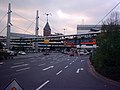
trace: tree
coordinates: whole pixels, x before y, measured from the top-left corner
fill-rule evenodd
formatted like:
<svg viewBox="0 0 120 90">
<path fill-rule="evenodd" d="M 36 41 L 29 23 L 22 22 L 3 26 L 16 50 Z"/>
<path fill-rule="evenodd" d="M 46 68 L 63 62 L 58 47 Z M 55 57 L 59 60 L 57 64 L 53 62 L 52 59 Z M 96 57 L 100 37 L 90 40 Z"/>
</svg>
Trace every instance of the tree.
<svg viewBox="0 0 120 90">
<path fill-rule="evenodd" d="M 97 36 L 97 43 L 99 47 L 98 47 L 93 55 L 92 59 L 94 60 L 92 61 L 94 66 L 95 66 L 96 70 L 105 76 L 106 76 L 115 80 L 120 80 L 120 53 L 120 20 L 120 16 L 119 12 L 113 12 L 108 19 L 106 19 L 103 23 L 102 28 L 102 32 L 101 34 Z"/>
</svg>

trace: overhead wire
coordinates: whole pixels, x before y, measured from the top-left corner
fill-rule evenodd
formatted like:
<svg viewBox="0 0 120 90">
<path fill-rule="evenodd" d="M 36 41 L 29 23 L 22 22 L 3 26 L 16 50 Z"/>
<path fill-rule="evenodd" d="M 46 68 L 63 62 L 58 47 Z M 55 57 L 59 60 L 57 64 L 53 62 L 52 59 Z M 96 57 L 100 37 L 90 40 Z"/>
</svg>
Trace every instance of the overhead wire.
<svg viewBox="0 0 120 90">
<path fill-rule="evenodd" d="M 23 31 L 25 31 L 25 29 L 23 29 L 17 26 L 13 25 L 13 27 L 17 28 Z M 27 31 L 25 32 L 29 32 L 28 33 L 33 35 L 33 33 Z"/>
<path fill-rule="evenodd" d="M 113 10 L 120 4 L 120 2 L 119 2 L 106 14 L 95 26 L 95 27 L 101 23 Z"/>
<path fill-rule="evenodd" d="M 0 32 L 0 35 L 7 27 L 7 26 L 3 28 Z"/>
<path fill-rule="evenodd" d="M 3 19 L 4 19 L 7 14 L 7 13 L 0 19 L 0 23 L 1 23 Z"/>
</svg>

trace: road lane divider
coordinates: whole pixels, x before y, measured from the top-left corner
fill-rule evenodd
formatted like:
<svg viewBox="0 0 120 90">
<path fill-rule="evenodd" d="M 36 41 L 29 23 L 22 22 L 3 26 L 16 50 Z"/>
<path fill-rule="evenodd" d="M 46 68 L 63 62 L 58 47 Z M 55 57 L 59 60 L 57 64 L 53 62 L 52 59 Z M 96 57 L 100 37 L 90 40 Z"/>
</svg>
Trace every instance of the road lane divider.
<svg viewBox="0 0 120 90">
<path fill-rule="evenodd" d="M 54 66 L 50 66 L 48 67 L 43 69 L 43 71 L 45 71 L 49 69 L 54 68 Z"/>
<path fill-rule="evenodd" d="M 16 70 L 17 72 L 22 71 L 24 71 L 30 69 L 30 67 L 26 67 L 28 68 L 24 68 L 22 69 Z"/>
<path fill-rule="evenodd" d="M 49 80 L 48 80 L 41 85 L 41 86 L 36 89 L 36 90 L 40 90 L 42 88 L 51 81 Z"/>
<path fill-rule="evenodd" d="M 0 62 L 0 65 L 3 65 L 4 63 L 5 62 Z"/>
<path fill-rule="evenodd" d="M 68 68 L 68 64 L 65 68 L 65 69 Z"/>
<path fill-rule="evenodd" d="M 57 73 L 55 74 L 58 75 L 63 72 L 61 71 L 63 70 L 61 70 Z"/>
<path fill-rule="evenodd" d="M 10 67 L 11 68 L 16 68 L 24 66 L 28 66 L 30 64 L 23 64 L 19 65 Z"/>
</svg>

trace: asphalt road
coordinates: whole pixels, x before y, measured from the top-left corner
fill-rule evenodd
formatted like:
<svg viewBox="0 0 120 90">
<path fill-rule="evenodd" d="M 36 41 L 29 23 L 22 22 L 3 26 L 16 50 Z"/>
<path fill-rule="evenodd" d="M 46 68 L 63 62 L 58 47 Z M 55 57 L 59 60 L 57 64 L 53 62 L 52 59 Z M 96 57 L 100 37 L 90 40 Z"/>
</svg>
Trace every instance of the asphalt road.
<svg viewBox="0 0 120 90">
<path fill-rule="evenodd" d="M 16 58 L 12 60 L 8 60 L 6 61 L 0 62 L 0 90 L 4 90 L 9 83 L 14 79 L 18 81 L 21 86 L 25 90 L 120 90 L 120 86 L 117 85 L 102 79 L 96 77 L 91 73 L 90 68 L 87 63 L 89 56 L 85 56 L 75 57 L 59 53 L 50 53 L 50 55 L 47 55 L 45 56 L 42 54 L 35 56 L 35 53 L 32 57 L 32 53 L 27 59 L 27 56 L 24 56 L 24 58 Z"/>
</svg>

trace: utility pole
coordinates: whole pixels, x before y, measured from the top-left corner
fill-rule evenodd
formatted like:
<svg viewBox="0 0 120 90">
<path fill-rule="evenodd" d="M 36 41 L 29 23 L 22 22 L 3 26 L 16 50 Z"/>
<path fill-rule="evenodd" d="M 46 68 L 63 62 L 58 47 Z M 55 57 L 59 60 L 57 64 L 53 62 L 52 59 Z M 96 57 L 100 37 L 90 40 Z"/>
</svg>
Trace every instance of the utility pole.
<svg viewBox="0 0 120 90">
<path fill-rule="evenodd" d="M 35 34 L 36 38 L 35 43 L 35 51 L 38 52 L 38 36 L 39 24 L 38 20 L 39 18 L 38 11 L 37 9 L 36 16 L 36 21 Z"/>
<path fill-rule="evenodd" d="M 9 2 L 8 10 L 8 14 L 7 27 L 7 35 L 6 46 L 9 50 L 11 46 L 10 45 L 10 38 L 11 26 L 12 25 L 11 22 L 11 11 L 12 13 L 11 8 L 11 4 Z"/>
</svg>

